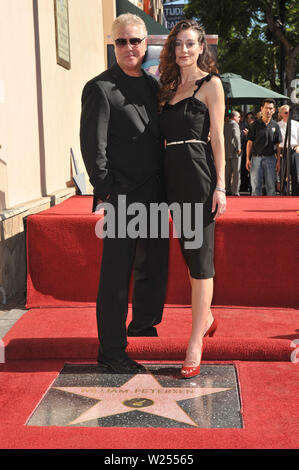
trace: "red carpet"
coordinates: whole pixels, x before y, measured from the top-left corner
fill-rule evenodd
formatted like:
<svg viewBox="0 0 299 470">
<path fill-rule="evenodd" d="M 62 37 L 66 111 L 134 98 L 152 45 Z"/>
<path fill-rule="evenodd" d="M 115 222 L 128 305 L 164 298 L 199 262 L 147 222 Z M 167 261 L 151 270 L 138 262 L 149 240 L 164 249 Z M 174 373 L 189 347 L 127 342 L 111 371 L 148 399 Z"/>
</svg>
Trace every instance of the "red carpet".
<svg viewBox="0 0 299 470">
<path fill-rule="evenodd" d="M 282 197 L 268 198 L 228 198 L 228 212 L 216 223 L 215 264 L 216 271 L 213 313 L 220 324 L 214 338 L 205 339 L 203 363 L 228 363 L 236 366 L 241 400 L 241 411 L 244 425 L 243 429 L 115 428 L 64 427 L 52 426 L 26 426 L 26 422 L 57 376 L 66 362 L 95 362 L 98 346 L 94 301 L 97 290 L 101 252 L 101 242 L 95 235 L 94 228 L 98 216 L 91 213 L 91 197 L 76 196 L 55 207 L 27 218 L 27 243 L 28 277 L 27 307 L 31 309 L 22 316 L 4 338 L 6 364 L 0 364 L 0 449 L 282 449 L 299 448 L 299 440 L 297 431 L 299 382 L 298 377 L 298 360 L 294 356 L 296 341 L 299 337 L 299 216 L 299 198 Z M 168 292 L 163 321 L 158 327 L 159 338 L 128 338 L 128 352 L 131 357 L 146 362 L 177 362 L 183 359 L 191 326 L 190 289 L 187 273 L 176 239 L 171 238 Z M 132 313 L 129 308 L 128 322 Z"/>
<path fill-rule="evenodd" d="M 3 391 L 0 396 L 0 448 L 7 449 L 294 449 L 299 447 L 297 427 L 298 427 L 298 396 L 299 392 L 298 367 L 291 363 L 235 362 L 241 387 L 242 411 L 244 425 L 242 429 L 205 429 L 119 428 L 59 427 L 53 426 L 26 426 L 25 424 L 33 410 L 56 378 L 63 365 L 63 361 L 19 361 L 0 366 L 0 387 Z"/>
<path fill-rule="evenodd" d="M 289 361 L 292 350 L 291 345 L 292 340 L 299 338 L 299 311 L 291 309 L 214 308 L 213 313 L 218 320 L 219 324 L 215 337 L 206 339 L 203 359 L 208 360 Z M 98 345 L 95 308 L 51 308 L 31 309 L 19 320 L 4 338 L 6 360 L 29 359 L 35 359 L 96 360 Z M 191 312 L 189 307 L 165 307 L 163 321 L 158 327 L 159 338 L 128 338 L 128 352 L 131 357 L 142 360 L 183 360 L 191 327 Z M 128 321 L 130 321 L 131 310 L 129 310 Z"/>
<path fill-rule="evenodd" d="M 228 209 L 225 215 L 218 220 L 216 227 L 215 250 L 215 263 L 216 275 L 215 280 L 214 305 L 241 305 L 245 306 L 298 307 L 299 303 L 299 218 L 296 211 L 299 210 L 299 197 L 233 197 L 228 199 Z M 98 283 L 102 241 L 95 236 L 95 226 L 98 216 L 91 213 L 91 196 L 75 196 L 60 204 L 39 214 L 27 217 L 27 252 L 28 262 L 27 307 L 66 306 L 94 305 Z M 170 250 L 169 277 L 166 304 L 190 304 L 190 289 L 187 272 L 179 247 L 178 240 L 170 238 Z"/>
</svg>

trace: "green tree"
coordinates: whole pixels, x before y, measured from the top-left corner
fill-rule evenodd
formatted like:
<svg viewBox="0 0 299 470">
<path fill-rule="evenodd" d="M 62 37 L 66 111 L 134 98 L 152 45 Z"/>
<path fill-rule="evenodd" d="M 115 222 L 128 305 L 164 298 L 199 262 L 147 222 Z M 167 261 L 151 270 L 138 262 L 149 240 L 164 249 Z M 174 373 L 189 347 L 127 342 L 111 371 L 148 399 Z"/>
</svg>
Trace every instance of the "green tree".
<svg viewBox="0 0 299 470">
<path fill-rule="evenodd" d="M 299 2 L 295 0 L 244 0 L 240 1 L 234 0 L 189 0 L 189 4 L 185 8 L 186 18 L 197 18 L 205 29 L 207 34 L 219 34 L 218 57 L 219 68 L 221 73 L 230 72 L 237 73 L 247 79 L 271 88 L 276 91 L 284 92 L 283 87 L 285 70 L 287 92 L 290 97 L 295 85 L 296 73 L 299 73 L 298 57 L 299 53 Z"/>
</svg>

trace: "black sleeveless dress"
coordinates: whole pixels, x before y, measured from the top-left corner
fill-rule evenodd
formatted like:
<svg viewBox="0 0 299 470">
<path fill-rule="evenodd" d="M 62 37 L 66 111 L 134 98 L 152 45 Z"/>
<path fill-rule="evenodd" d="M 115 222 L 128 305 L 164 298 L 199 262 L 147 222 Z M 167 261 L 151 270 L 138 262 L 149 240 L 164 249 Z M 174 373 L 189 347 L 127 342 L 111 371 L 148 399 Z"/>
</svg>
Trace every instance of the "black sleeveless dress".
<svg viewBox="0 0 299 470">
<path fill-rule="evenodd" d="M 203 83 L 210 80 L 213 75 L 220 76 L 214 73 L 210 74 L 195 82 L 196 88 L 192 96 L 179 101 L 173 105 L 169 104 L 165 105 L 160 116 L 160 124 L 162 134 L 167 143 L 196 139 L 204 142 L 185 143 L 166 146 L 165 163 L 165 171 L 166 191 L 168 204 L 178 203 L 182 209 L 184 203 L 190 203 L 192 224 L 197 220 L 195 216 L 195 203 L 203 203 L 203 227 L 196 226 L 196 230 L 202 230 L 202 245 L 198 248 L 186 248 L 185 242 L 191 240 L 184 233 L 184 228 L 181 222 L 179 238 L 183 254 L 192 277 L 196 279 L 206 279 L 214 276 L 214 231 L 215 223 L 213 219 L 215 214 L 212 210 L 212 199 L 216 184 L 216 172 L 208 137 L 210 126 L 208 107 L 194 96 Z"/>
</svg>

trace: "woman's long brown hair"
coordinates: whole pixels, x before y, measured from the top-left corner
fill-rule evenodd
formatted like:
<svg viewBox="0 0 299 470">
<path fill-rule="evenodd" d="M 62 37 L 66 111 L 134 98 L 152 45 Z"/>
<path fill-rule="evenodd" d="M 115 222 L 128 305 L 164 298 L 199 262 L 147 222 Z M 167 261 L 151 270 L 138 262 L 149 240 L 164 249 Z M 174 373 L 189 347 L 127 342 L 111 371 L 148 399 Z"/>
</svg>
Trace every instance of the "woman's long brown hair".
<svg viewBox="0 0 299 470">
<path fill-rule="evenodd" d="M 204 45 L 202 54 L 198 58 L 197 64 L 200 69 L 209 73 L 212 72 L 218 72 L 217 68 L 216 68 L 214 59 L 209 50 L 206 39 L 205 32 L 201 26 L 195 20 L 186 20 L 184 19 L 177 23 L 171 31 L 166 41 L 160 56 L 160 62 L 159 67 L 161 88 L 158 94 L 158 98 L 159 108 L 161 109 L 164 104 L 171 100 L 177 89 L 181 79 L 179 67 L 176 63 L 175 50 L 175 45 L 178 33 L 183 30 L 191 29 L 196 31 L 198 34 L 198 39 L 199 43 Z"/>
</svg>

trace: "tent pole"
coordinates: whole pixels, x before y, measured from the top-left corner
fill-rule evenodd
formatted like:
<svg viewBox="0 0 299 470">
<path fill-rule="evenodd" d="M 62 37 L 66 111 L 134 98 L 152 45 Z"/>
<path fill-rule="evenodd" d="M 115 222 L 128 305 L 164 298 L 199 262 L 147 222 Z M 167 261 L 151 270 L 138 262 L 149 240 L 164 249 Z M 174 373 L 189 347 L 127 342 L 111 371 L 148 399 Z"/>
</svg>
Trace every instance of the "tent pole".
<svg viewBox="0 0 299 470">
<path fill-rule="evenodd" d="M 286 159 L 287 187 L 287 195 L 291 195 L 290 179 L 291 169 L 291 120 L 292 110 L 290 105 L 289 107 L 288 124 L 287 131 L 286 131 L 288 135 L 287 140 L 287 150 Z M 292 180 L 292 184 L 293 186 L 293 182 Z"/>
<path fill-rule="evenodd" d="M 287 155 L 288 141 L 288 137 L 289 121 L 288 119 L 287 124 L 286 131 L 284 140 L 284 144 L 282 152 L 281 164 L 280 175 L 280 195 L 286 195 L 287 193 Z"/>
</svg>

